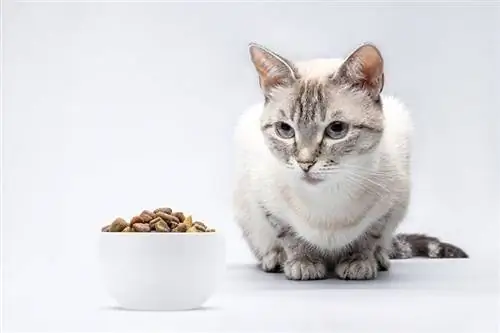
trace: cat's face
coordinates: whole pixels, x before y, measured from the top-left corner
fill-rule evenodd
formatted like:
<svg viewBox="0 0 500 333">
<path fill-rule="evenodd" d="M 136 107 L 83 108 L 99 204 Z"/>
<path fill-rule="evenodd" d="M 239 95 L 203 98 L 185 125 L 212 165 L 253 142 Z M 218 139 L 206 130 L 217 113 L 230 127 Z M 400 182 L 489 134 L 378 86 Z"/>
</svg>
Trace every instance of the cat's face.
<svg viewBox="0 0 500 333">
<path fill-rule="evenodd" d="M 250 49 L 252 60 L 259 74 L 260 83 L 265 97 L 264 111 L 261 118 L 261 129 L 268 147 L 272 153 L 284 166 L 295 171 L 302 178 L 313 184 L 323 181 L 340 168 L 355 167 L 356 159 L 365 157 L 376 150 L 383 132 L 383 116 L 380 98 L 383 82 L 382 59 L 377 49 L 371 45 L 361 46 L 344 61 L 338 62 L 319 61 L 296 65 L 259 45 L 251 44 Z"/>
</svg>

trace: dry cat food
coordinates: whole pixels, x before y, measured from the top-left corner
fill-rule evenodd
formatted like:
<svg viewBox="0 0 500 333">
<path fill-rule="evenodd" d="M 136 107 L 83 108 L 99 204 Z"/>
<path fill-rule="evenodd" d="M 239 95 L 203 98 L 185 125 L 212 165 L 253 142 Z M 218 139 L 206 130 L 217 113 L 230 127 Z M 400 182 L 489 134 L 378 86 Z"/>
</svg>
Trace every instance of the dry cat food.
<svg viewBox="0 0 500 333">
<path fill-rule="evenodd" d="M 202 222 L 193 220 L 191 215 L 186 215 L 182 212 L 175 212 L 170 208 L 167 207 L 155 209 L 154 211 L 145 210 L 139 215 L 135 216 L 128 222 L 124 219 L 120 217 L 116 218 L 110 225 L 103 227 L 101 231 L 106 232 L 175 232 L 179 233 L 190 232 L 215 232 L 215 230 L 209 228 Z"/>
</svg>

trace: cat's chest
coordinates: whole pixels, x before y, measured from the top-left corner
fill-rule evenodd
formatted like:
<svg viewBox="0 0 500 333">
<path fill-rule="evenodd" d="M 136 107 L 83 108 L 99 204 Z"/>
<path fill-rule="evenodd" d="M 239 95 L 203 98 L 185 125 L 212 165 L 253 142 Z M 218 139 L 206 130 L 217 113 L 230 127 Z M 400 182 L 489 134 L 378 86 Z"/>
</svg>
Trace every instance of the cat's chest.
<svg viewBox="0 0 500 333">
<path fill-rule="evenodd" d="M 337 221 L 337 223 L 353 219 L 358 213 L 360 206 L 364 203 L 360 202 L 355 208 L 356 201 L 359 201 L 359 199 L 347 194 L 347 192 L 342 190 L 334 191 L 308 191 L 302 190 L 286 185 L 280 187 L 278 200 L 281 210 L 286 213 L 289 219 L 316 224 L 332 223 L 332 221 Z"/>
<path fill-rule="evenodd" d="M 297 234 L 311 243 L 323 249 L 335 250 L 343 247 L 361 235 L 373 221 L 371 217 L 376 215 L 377 205 L 373 202 L 362 196 L 355 197 L 347 195 L 346 192 L 307 193 L 309 195 L 298 195 L 282 189 L 280 197 L 275 207 L 285 222 L 291 226 Z"/>
</svg>

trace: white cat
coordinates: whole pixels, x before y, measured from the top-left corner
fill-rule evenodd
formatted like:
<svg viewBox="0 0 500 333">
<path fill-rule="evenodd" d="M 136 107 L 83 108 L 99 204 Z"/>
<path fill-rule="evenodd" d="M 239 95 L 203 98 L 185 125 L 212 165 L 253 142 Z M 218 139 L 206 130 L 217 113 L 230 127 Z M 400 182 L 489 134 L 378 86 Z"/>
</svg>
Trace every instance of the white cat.
<svg viewBox="0 0 500 333">
<path fill-rule="evenodd" d="M 379 270 L 388 270 L 391 258 L 407 258 L 418 255 L 432 257 L 468 257 L 463 250 L 453 245 L 441 242 L 437 238 L 416 234 L 393 234 L 406 213 L 410 195 L 410 153 L 411 119 L 404 105 L 392 97 L 381 95 L 384 82 L 383 59 L 379 50 L 373 44 L 363 44 L 345 59 L 318 59 L 304 62 L 294 63 L 257 44 L 250 44 L 251 59 L 257 71 L 265 102 L 252 107 L 241 116 L 235 132 L 236 150 L 236 185 L 234 193 L 234 213 L 245 239 L 258 260 L 262 269 L 267 272 L 283 271 L 287 278 L 297 280 L 323 279 L 331 268 L 340 279 L 374 279 Z"/>
</svg>

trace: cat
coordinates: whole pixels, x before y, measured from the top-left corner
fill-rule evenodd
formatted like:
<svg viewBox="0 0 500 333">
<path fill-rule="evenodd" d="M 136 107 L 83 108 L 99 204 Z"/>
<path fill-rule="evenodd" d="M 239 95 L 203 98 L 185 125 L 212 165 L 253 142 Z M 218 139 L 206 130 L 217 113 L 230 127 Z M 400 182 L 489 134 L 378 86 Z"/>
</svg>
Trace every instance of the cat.
<svg viewBox="0 0 500 333">
<path fill-rule="evenodd" d="M 233 208 L 236 222 L 261 269 L 266 272 L 282 272 L 289 280 L 314 280 L 326 278 L 329 272 L 344 280 L 369 280 L 377 277 L 379 271 L 389 271 L 391 259 L 421 256 L 433 258 L 468 258 L 466 252 L 459 247 L 422 234 L 395 234 L 395 230 L 406 215 L 410 199 L 411 121 L 409 112 L 404 104 L 394 97 L 383 95 L 384 79 L 384 61 L 380 50 L 374 44 L 366 42 L 360 45 L 344 59 L 315 59 L 295 63 L 256 43 L 249 43 L 250 58 L 256 70 L 264 99 L 240 115 L 235 132 L 235 170 L 236 180 L 233 195 Z"/>
</svg>

